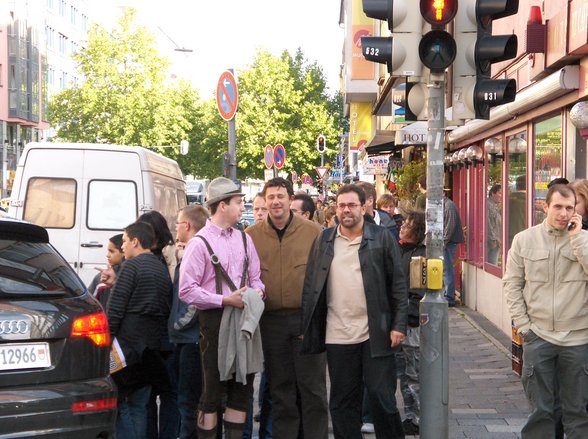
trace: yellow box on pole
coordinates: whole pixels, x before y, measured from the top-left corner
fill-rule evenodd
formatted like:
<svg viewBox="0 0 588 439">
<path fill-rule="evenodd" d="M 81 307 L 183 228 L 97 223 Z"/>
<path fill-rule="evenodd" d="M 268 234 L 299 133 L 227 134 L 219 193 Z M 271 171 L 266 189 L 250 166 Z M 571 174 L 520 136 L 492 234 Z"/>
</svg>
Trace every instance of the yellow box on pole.
<svg viewBox="0 0 588 439">
<path fill-rule="evenodd" d="M 443 260 L 439 259 L 428 259 L 427 262 L 427 283 L 428 289 L 434 290 L 438 290 L 442 289 L 443 285 Z"/>
</svg>

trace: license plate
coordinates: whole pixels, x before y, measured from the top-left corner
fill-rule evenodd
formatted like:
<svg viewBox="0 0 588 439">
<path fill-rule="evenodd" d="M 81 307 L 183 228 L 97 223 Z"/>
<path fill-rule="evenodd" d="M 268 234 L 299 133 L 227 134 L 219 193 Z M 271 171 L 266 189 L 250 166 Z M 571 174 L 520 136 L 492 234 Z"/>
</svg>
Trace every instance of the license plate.
<svg viewBox="0 0 588 439">
<path fill-rule="evenodd" d="M 49 367 L 51 365 L 49 348 L 48 343 L 23 343 L 21 344 L 10 344 L 0 345 L 0 370 L 16 370 Z"/>
</svg>

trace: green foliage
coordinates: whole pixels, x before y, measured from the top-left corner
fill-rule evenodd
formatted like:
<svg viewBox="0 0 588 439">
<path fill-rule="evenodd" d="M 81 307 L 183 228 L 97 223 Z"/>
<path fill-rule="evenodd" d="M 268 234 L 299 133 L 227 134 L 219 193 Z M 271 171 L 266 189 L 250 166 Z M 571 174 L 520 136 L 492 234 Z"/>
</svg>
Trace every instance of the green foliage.
<svg viewBox="0 0 588 439">
<path fill-rule="evenodd" d="M 132 145 L 177 145 L 193 127 L 193 112 L 198 106 L 198 95 L 185 84 L 180 84 L 170 87 L 165 84 L 168 61 L 159 55 L 154 45 L 154 37 L 143 27 L 137 25 L 135 21 L 136 10 L 127 9 L 119 21 L 117 28 L 110 30 L 95 26 L 89 32 L 87 45 L 74 55 L 78 69 L 85 79 L 81 84 L 64 90 L 54 96 L 50 103 L 49 114 L 50 120 L 57 129 L 56 141 L 93 142 Z"/>
<path fill-rule="evenodd" d="M 50 103 L 49 118 L 56 131 L 55 141 L 102 143 L 145 146 L 164 145 L 179 145 L 182 139 L 190 142 L 189 153 L 185 156 L 179 155 L 179 148 L 160 148 L 159 152 L 177 160 L 185 174 L 213 178 L 222 174 L 222 153 L 228 150 L 228 124 L 219 116 L 215 100 L 201 101 L 199 94 L 186 82 L 174 82 L 171 86 L 166 80 L 168 61 L 157 53 L 153 36 L 144 28 L 136 24 L 136 11 L 128 8 L 115 29 L 109 30 L 96 26 L 89 31 L 87 44 L 74 57 L 84 81 L 55 95 Z M 239 110 L 236 117 L 237 139 L 237 169 L 239 178 L 262 178 L 264 169 L 263 152 L 265 145 L 282 143 L 288 152 L 284 171 L 315 176 L 314 167 L 320 164 L 320 156 L 316 149 L 316 137 L 322 133 L 326 136 L 329 148 L 325 156 L 326 163 L 335 157 L 341 133 L 347 130 L 343 116 L 343 99 L 340 93 L 331 98 L 326 92 L 326 81 L 322 69 L 315 63 L 309 63 L 299 48 L 293 57 L 285 50 L 279 58 L 260 49 L 249 68 L 239 72 Z"/>
<path fill-rule="evenodd" d="M 397 192 L 400 200 L 407 200 L 413 203 L 420 192 L 419 192 L 417 185 L 417 181 L 419 177 L 427 172 L 425 159 L 417 162 L 409 162 L 400 169 L 398 173 L 398 180 L 396 181 L 397 187 Z"/>
</svg>

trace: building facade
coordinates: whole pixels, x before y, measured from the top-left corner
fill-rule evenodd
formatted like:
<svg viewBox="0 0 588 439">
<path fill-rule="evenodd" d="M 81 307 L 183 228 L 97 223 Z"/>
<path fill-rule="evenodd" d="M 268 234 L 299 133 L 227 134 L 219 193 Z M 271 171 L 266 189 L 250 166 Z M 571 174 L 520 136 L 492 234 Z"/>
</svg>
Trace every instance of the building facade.
<svg viewBox="0 0 588 439">
<path fill-rule="evenodd" d="M 465 305 L 482 313 L 506 333 L 510 333 L 511 322 L 501 287 L 507 253 L 514 234 L 543 220 L 543 207 L 549 181 L 557 177 L 586 178 L 587 148 L 587 132 L 579 129 L 588 125 L 588 34 L 588 0 L 520 0 L 518 14 L 494 21 L 493 34 L 517 34 L 518 50 L 516 58 L 493 65 L 492 76 L 496 79 L 514 78 L 517 82 L 517 96 L 514 102 L 493 108 L 489 120 L 469 120 L 463 125 L 448 131 L 446 147 L 446 185 L 452 189 L 452 197 L 458 207 L 466 233 L 466 243 L 459 248 L 455 269 L 461 280 L 459 287 Z M 356 127 L 361 126 L 361 112 L 352 109 L 363 109 L 364 124 L 369 124 L 368 130 L 350 128 L 350 140 L 354 135 L 359 139 L 356 144 L 359 158 L 376 153 L 402 152 L 404 162 L 418 156 L 413 153 L 422 149 L 426 139 L 426 122 L 418 122 L 408 125 L 399 123 L 393 103 L 392 85 L 397 78 L 388 76 L 385 66 L 363 60 L 359 38 L 363 35 L 387 35 L 387 24 L 364 17 L 361 0 L 343 0 L 341 4 L 342 16 L 346 31 L 343 75 L 346 109 L 351 121 L 357 117 Z M 532 6 L 538 6 L 541 12 L 540 23 L 544 37 L 537 45 L 536 34 L 527 33 Z M 500 199 L 489 201 L 489 191 L 500 185 Z M 582 106 L 581 117 L 570 117 L 570 112 L 575 105 Z M 497 232 L 499 237 L 499 247 L 489 243 L 489 236 Z M 468 149 L 480 156 L 480 160 L 472 160 L 472 154 L 465 154 Z M 452 97 L 449 91 L 446 98 L 448 108 L 452 106 Z M 451 79 L 451 67 L 447 76 Z"/>
</svg>

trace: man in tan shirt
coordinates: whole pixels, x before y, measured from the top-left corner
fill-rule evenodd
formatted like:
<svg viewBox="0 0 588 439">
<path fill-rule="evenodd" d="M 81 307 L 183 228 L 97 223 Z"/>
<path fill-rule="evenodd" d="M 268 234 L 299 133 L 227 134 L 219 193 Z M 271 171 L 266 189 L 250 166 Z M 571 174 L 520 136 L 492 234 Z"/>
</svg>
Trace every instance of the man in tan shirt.
<svg viewBox="0 0 588 439">
<path fill-rule="evenodd" d="M 302 299 L 303 327 L 302 353 L 316 354 L 326 350 L 331 389 L 329 405 L 335 439 L 361 438 L 361 412 L 362 390 L 365 384 L 372 412 L 377 439 L 405 438 L 395 398 L 396 376 L 394 351 L 402 342 L 406 333 L 408 300 L 399 247 L 394 237 L 384 228 L 364 220 L 366 193 L 357 185 L 344 185 L 337 193 L 337 213 L 341 225 L 323 231 L 315 243 L 308 260 Z"/>
</svg>

